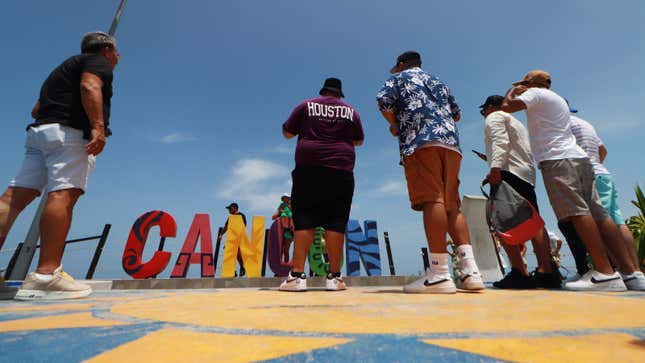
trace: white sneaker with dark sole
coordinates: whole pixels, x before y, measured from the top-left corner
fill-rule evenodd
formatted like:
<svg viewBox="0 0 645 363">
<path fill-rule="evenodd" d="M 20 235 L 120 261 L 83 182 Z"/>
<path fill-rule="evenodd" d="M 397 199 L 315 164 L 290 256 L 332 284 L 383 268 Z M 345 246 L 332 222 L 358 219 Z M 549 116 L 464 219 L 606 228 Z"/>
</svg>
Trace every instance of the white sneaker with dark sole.
<svg viewBox="0 0 645 363">
<path fill-rule="evenodd" d="M 623 275 L 621 274 L 623 281 L 626 286 L 628 290 L 645 291 L 645 275 L 642 271 L 637 271 L 629 275 Z"/>
<path fill-rule="evenodd" d="M 306 276 L 303 275 L 299 277 L 293 277 L 290 272 L 286 279 L 282 282 L 279 288 L 280 291 L 298 292 L 302 292 L 307 290 Z"/>
<path fill-rule="evenodd" d="M 45 280 L 41 279 L 33 272 L 28 274 L 21 287 L 16 294 L 14 299 L 19 300 L 58 300 L 82 298 L 91 294 L 92 290 L 90 286 L 77 282 L 63 270 L 61 266 L 54 271 L 51 279 Z"/>
<path fill-rule="evenodd" d="M 347 289 L 346 285 L 341 277 L 334 277 L 330 278 L 329 275 L 326 279 L 326 290 L 329 291 L 338 291 L 345 290 Z"/>
<path fill-rule="evenodd" d="M 600 273 L 594 270 L 591 270 L 585 274 L 579 279 L 575 281 L 565 283 L 564 289 L 575 291 L 593 291 L 616 292 L 622 292 L 628 290 L 623 280 L 618 272 L 609 275 Z"/>
<path fill-rule="evenodd" d="M 485 289 L 485 287 L 481 275 L 477 272 L 467 274 L 463 274 L 458 279 L 457 277 L 457 282 L 456 286 L 458 290 L 476 291 L 480 291 Z"/>
<path fill-rule="evenodd" d="M 416 293 L 439 294 L 453 294 L 457 291 L 454 283 L 450 276 L 437 276 L 431 272 L 427 272 L 426 275 L 415 281 L 403 287 L 403 291 L 407 293 Z"/>
</svg>

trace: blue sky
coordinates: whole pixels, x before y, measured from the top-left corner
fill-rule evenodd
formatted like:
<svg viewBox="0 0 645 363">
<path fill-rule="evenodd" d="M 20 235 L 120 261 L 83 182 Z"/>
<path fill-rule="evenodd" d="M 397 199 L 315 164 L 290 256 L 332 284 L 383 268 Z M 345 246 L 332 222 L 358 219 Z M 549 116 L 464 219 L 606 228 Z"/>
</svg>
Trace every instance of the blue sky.
<svg viewBox="0 0 645 363">
<path fill-rule="evenodd" d="M 645 3 L 635 0 L 617 4 L 600 1 L 486 2 L 462 1 L 318 1 L 250 1 L 129 1 L 116 35 L 122 58 L 115 72 L 111 137 L 90 181 L 89 191 L 78 204 L 69 238 L 98 234 L 106 222 L 114 226 L 95 277 L 125 277 L 119 262 L 131 224 L 141 213 L 158 208 L 171 213 L 178 221 L 178 237 L 167 241 L 166 250 L 173 252 L 173 264 L 195 213 L 210 213 L 214 231 L 226 220 L 225 204 L 235 199 L 247 215 L 270 215 L 277 205 L 279 194 L 288 190 L 295 142 L 282 139 L 280 125 L 299 101 L 315 96 L 326 76 L 342 78 L 346 100 L 361 113 L 366 137 L 364 146 L 357 149 L 356 188 L 352 218 L 378 220 L 379 232 L 389 230 L 398 273 L 416 273 L 422 268 L 417 249 L 425 244 L 420 214 L 410 211 L 396 144 L 375 105 L 375 96 L 399 53 L 413 48 L 421 53 L 425 69 L 448 83 L 463 111 L 460 129 L 463 154 L 461 193 L 479 195 L 478 184 L 486 174 L 486 166 L 468 151 L 483 150 L 482 120 L 477 108 L 489 94 L 502 93 L 529 69 L 542 68 L 552 73 L 554 91 L 566 96 L 580 111 L 579 115 L 594 124 L 610 151 L 606 165 L 614 174 L 620 193 L 624 216 L 636 213 L 629 203 L 634 185 L 645 180 L 639 149 L 645 130 L 640 106 L 645 98 L 644 77 Z M 0 122 L 3 131 L 0 137 L 0 181 L 9 182 L 22 160 L 25 127 L 42 82 L 55 66 L 78 51 L 83 32 L 108 28 L 119 1 L 91 2 L 77 0 L 61 2 L 41 1 L 7 2 L 0 14 L 0 38 L 4 47 L 0 70 Z M 0 266 L 5 266 L 11 250 L 25 236 L 35 209 L 33 205 L 18 219 L 0 255 Z M 88 267 L 93 246 L 70 247 L 63 263 L 70 273 L 81 276 Z M 548 226 L 555 227 L 555 220 L 539 179 L 538 196 Z M 157 238 L 150 239 L 146 257 L 156 248 Z"/>
</svg>

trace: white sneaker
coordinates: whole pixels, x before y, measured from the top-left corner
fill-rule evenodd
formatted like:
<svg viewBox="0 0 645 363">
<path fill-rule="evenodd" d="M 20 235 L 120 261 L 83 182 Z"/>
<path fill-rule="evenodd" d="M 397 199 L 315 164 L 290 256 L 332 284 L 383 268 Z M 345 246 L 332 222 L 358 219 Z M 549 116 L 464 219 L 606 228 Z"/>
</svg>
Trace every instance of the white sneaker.
<svg viewBox="0 0 645 363">
<path fill-rule="evenodd" d="M 329 274 L 328 273 L 326 280 L 326 290 L 329 291 L 337 291 L 346 290 L 346 286 L 342 278 L 340 277 L 333 277 L 333 275 Z"/>
<path fill-rule="evenodd" d="M 629 275 L 622 275 L 622 279 L 628 290 L 645 291 L 645 274 L 640 271 L 636 271 Z"/>
<path fill-rule="evenodd" d="M 76 282 L 70 275 L 63 271 L 62 266 L 60 266 L 54 272 L 51 279 L 43 280 L 34 273 L 29 273 L 27 277 L 13 299 L 20 300 L 51 300 L 74 299 L 88 296 L 92 291 L 90 286 Z"/>
<path fill-rule="evenodd" d="M 478 272 L 474 272 L 469 274 L 463 274 L 457 279 L 457 283 L 456 285 L 458 289 L 462 290 L 477 291 L 484 290 L 485 288 L 481 274 Z"/>
<path fill-rule="evenodd" d="M 306 291 L 307 289 L 306 275 L 304 273 L 299 277 L 295 277 L 291 276 L 291 271 L 286 279 L 281 284 L 279 288 L 280 291 L 286 291 L 297 292 Z"/>
<path fill-rule="evenodd" d="M 615 272 L 609 275 L 600 273 L 594 270 L 590 270 L 579 279 L 577 281 L 564 283 L 564 289 L 576 291 L 596 291 L 617 292 L 626 291 L 627 289 L 619 273 Z"/>
<path fill-rule="evenodd" d="M 452 294 L 456 293 L 456 287 L 453 281 L 450 277 L 450 275 L 444 276 L 440 276 L 427 271 L 425 275 L 419 279 L 403 287 L 403 291 L 407 293 L 418 293 L 441 294 Z"/>
</svg>

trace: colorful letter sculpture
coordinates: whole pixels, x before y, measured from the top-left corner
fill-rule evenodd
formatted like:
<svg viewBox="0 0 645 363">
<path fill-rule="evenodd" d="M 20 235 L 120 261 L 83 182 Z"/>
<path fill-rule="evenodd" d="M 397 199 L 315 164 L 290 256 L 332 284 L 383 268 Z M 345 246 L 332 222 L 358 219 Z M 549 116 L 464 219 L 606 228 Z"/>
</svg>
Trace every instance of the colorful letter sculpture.
<svg viewBox="0 0 645 363">
<path fill-rule="evenodd" d="M 314 241 L 309 251 L 308 255 L 308 259 L 310 270 L 314 272 L 316 276 L 326 276 L 330 271 L 330 264 L 326 260 L 324 256 L 325 253 L 324 248 L 324 229 L 321 227 L 317 227 L 315 230 Z M 344 257 L 341 261 L 341 269 L 344 261 Z"/>
<path fill-rule="evenodd" d="M 249 240 L 246 229 L 241 216 L 237 215 L 230 215 L 228 221 L 228 228 L 226 234 L 226 239 L 222 264 L 222 268 L 221 277 L 233 277 L 235 272 L 236 259 L 239 248 L 241 252 L 247 277 L 260 277 L 263 253 L 265 217 L 261 216 L 254 216 L 252 223 L 251 241 Z"/>
<path fill-rule="evenodd" d="M 360 276 L 360 261 L 362 261 L 368 276 L 381 276 L 381 267 L 377 228 L 376 221 L 368 220 L 364 221 L 365 235 L 363 232 L 357 220 L 349 220 L 346 233 L 346 244 L 347 276 Z"/>
<path fill-rule="evenodd" d="M 142 279 L 154 277 L 163 271 L 168 264 L 172 253 L 164 251 L 155 251 L 153 256 L 147 263 L 142 263 L 141 258 L 151 228 L 158 225 L 160 230 L 159 234 L 163 238 L 176 236 L 177 226 L 175 219 L 168 213 L 161 211 L 150 211 L 140 216 L 133 225 L 124 249 L 122 260 L 122 265 L 125 272 L 135 279 Z"/>
<path fill-rule="evenodd" d="M 196 214 L 194 218 L 170 277 L 173 278 L 185 278 L 190 264 L 201 264 L 201 277 L 214 277 L 213 248 L 209 216 L 208 214 Z M 194 252 L 199 238 L 201 237 L 200 252 Z"/>
<path fill-rule="evenodd" d="M 269 231 L 268 252 L 267 257 L 270 269 L 274 272 L 275 276 L 287 276 L 292 266 L 292 261 L 285 263 L 282 259 L 282 235 L 283 237 L 280 221 L 276 219 L 272 224 Z"/>
</svg>

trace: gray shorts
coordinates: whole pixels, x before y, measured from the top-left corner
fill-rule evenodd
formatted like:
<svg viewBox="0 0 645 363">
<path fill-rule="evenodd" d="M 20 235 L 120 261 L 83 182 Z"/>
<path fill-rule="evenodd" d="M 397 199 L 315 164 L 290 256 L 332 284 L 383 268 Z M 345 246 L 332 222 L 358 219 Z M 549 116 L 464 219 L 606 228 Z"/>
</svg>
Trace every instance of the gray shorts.
<svg viewBox="0 0 645 363">
<path fill-rule="evenodd" d="M 544 183 L 551 204 L 558 221 L 560 221 L 572 216 L 591 215 L 596 221 L 600 221 L 610 217 L 600 202 L 595 183 L 595 177 L 592 165 L 588 158 L 580 158 L 578 159 L 547 160 L 539 163 L 539 167 L 542 173 Z"/>
</svg>

